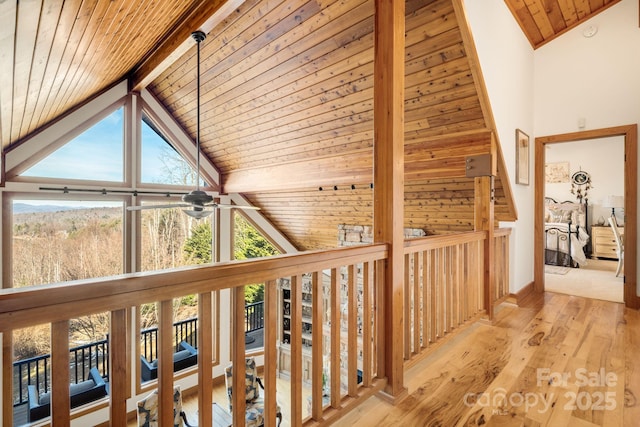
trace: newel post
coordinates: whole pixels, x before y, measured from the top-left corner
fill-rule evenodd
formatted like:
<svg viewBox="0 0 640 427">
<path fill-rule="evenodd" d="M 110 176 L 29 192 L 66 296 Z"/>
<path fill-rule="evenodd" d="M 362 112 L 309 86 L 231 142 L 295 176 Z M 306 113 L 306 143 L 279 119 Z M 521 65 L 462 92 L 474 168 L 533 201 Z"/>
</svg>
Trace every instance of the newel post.
<svg viewBox="0 0 640 427">
<path fill-rule="evenodd" d="M 384 352 L 384 362 L 381 371 L 389 380 L 384 391 L 392 400 L 398 400 L 408 393 L 403 383 L 403 281 L 404 259 L 403 255 L 404 187 L 404 71 L 405 4 L 403 0 L 375 0 L 375 8 L 374 109 L 374 239 L 376 243 L 389 243 L 389 253 L 385 269 L 383 297 L 384 325 L 384 343 L 380 350 Z"/>
<path fill-rule="evenodd" d="M 474 179 L 474 227 L 476 231 L 486 231 L 486 237 L 483 243 L 483 304 L 488 320 L 493 320 L 493 306 L 495 294 L 495 272 L 494 239 L 495 218 L 494 214 L 495 198 L 495 176 L 497 172 L 497 142 L 493 134 L 491 140 L 491 150 L 489 154 L 466 157 L 466 176 Z"/>
</svg>

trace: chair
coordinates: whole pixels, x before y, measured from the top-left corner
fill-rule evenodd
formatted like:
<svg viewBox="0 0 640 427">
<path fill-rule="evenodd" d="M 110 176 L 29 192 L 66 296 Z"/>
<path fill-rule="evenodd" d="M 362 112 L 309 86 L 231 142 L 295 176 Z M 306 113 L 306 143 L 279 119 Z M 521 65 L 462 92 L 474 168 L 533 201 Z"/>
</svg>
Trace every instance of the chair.
<svg viewBox="0 0 640 427">
<path fill-rule="evenodd" d="M 264 390 L 262 382 L 258 376 L 255 360 L 252 358 L 246 358 L 245 390 L 246 400 L 246 411 L 245 422 L 247 427 L 258 427 L 264 425 L 264 399 L 260 394 L 259 386 Z M 229 401 L 229 409 L 232 413 L 232 366 L 228 366 L 225 370 L 225 379 Z M 282 420 L 281 408 L 277 404 L 276 411 L 276 416 L 278 420 L 278 427 Z"/>
<path fill-rule="evenodd" d="M 90 369 L 88 379 L 79 383 L 70 385 L 70 407 L 74 408 L 102 398 L 108 394 L 105 382 L 96 367 Z M 50 411 L 51 392 L 47 392 L 39 395 L 35 385 L 28 385 L 28 421 L 31 422 L 50 416 Z"/>
<path fill-rule="evenodd" d="M 197 364 L 197 357 L 198 353 L 196 349 L 190 345 L 185 341 L 181 341 L 178 347 L 178 351 L 173 354 L 174 372 L 193 366 Z M 141 355 L 141 378 L 143 382 L 149 381 L 157 379 L 158 372 L 157 374 L 158 363 L 157 359 L 152 362 L 148 362 L 144 355 Z"/>
<path fill-rule="evenodd" d="M 624 246 L 623 239 L 617 226 L 615 218 L 609 216 L 608 220 L 613 232 L 617 248 L 616 249 L 616 254 L 618 258 L 618 264 L 616 272 L 616 277 L 618 277 L 622 270 L 624 263 Z"/>
<path fill-rule="evenodd" d="M 156 389 L 149 395 L 142 400 L 137 402 L 137 418 L 139 427 L 156 427 L 159 425 L 158 420 L 158 390 Z M 184 410 L 182 412 L 182 400 L 180 388 L 177 385 L 174 389 L 173 399 L 174 413 L 174 427 L 184 427 L 182 426 L 194 427 L 188 423 Z"/>
</svg>

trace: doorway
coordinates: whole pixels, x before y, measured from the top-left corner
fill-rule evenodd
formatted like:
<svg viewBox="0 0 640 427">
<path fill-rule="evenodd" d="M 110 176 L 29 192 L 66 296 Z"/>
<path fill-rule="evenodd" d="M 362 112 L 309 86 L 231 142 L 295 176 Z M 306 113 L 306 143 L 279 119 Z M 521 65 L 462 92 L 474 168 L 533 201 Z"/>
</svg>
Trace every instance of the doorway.
<svg viewBox="0 0 640 427">
<path fill-rule="evenodd" d="M 622 136 L 624 140 L 624 205 L 626 217 L 625 224 L 625 256 L 626 260 L 624 272 L 624 301 L 626 306 L 635 309 L 640 308 L 640 298 L 636 295 L 637 278 L 636 263 L 637 243 L 636 239 L 637 217 L 636 209 L 637 203 L 637 124 L 632 125 L 540 137 L 535 139 L 535 181 L 534 262 L 534 276 L 535 290 L 541 292 L 545 290 L 544 255 L 544 216 L 545 178 L 546 148 L 547 144 L 588 140 L 616 136 Z"/>
</svg>

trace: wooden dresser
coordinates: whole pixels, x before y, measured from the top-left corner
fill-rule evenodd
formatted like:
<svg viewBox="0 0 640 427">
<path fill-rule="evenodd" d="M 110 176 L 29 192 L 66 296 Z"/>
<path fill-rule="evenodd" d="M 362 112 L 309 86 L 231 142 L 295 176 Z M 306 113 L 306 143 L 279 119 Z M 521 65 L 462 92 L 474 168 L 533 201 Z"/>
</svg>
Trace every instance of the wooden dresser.
<svg viewBox="0 0 640 427">
<path fill-rule="evenodd" d="M 616 249 L 617 248 L 613 232 L 610 226 L 592 226 L 591 230 L 592 248 L 592 258 L 605 258 L 617 260 Z M 617 227 L 621 235 L 624 236 L 624 227 Z"/>
</svg>

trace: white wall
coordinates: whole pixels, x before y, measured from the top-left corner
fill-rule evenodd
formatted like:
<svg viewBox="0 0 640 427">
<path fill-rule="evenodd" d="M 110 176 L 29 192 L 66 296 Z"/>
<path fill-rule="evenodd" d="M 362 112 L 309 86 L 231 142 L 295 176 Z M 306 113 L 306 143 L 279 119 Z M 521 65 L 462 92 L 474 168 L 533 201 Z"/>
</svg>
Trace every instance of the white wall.
<svg viewBox="0 0 640 427">
<path fill-rule="evenodd" d="M 541 136 L 578 131 L 578 119 L 585 119 L 585 130 L 640 123 L 640 36 L 637 0 L 623 0 L 605 11 L 546 45 L 535 51 L 535 68 L 534 79 L 535 97 L 534 101 L 535 135 Z M 597 25 L 598 33 L 590 38 L 583 37 L 583 30 L 590 25 Z"/>
<path fill-rule="evenodd" d="M 465 6 L 472 31 L 492 108 L 518 212 L 518 222 L 501 225 L 512 227 L 510 282 L 511 292 L 515 293 L 533 281 L 533 231 L 534 187 L 515 184 L 515 129 L 519 128 L 530 136 L 533 147 L 534 128 L 533 103 L 534 97 L 533 82 L 534 60 L 533 50 L 503 0 L 465 0 Z M 531 168 L 530 181 L 533 185 L 533 149 L 530 150 Z"/>
</svg>

